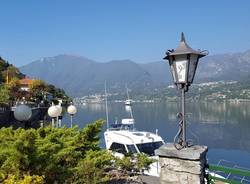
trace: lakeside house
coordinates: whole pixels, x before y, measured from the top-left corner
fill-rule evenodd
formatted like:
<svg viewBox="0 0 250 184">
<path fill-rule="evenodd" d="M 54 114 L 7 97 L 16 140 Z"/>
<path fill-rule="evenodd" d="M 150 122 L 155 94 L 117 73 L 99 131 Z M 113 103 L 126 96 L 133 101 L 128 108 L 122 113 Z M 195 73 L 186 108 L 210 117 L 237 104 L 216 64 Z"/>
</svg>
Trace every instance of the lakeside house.
<svg viewBox="0 0 250 184">
<path fill-rule="evenodd" d="M 33 80 L 34 79 L 30 79 L 30 78 L 26 76 L 26 77 L 20 80 L 19 79 L 20 89 L 23 91 L 29 91 L 29 86 L 32 84 Z"/>
</svg>

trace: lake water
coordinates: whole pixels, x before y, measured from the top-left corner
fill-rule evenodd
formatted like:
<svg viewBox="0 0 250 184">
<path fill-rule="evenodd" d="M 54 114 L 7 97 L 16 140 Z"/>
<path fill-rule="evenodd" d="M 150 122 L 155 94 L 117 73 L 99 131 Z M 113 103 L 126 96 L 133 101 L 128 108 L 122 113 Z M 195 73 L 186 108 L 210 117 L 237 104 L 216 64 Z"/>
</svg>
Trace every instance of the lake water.
<svg viewBox="0 0 250 184">
<path fill-rule="evenodd" d="M 250 103 L 233 103 L 225 102 L 221 103 L 209 102 L 188 102 L 186 106 L 187 110 L 187 139 L 191 139 L 196 144 L 207 145 L 209 149 L 208 154 L 209 163 L 218 163 L 219 160 L 223 159 L 244 167 L 250 168 Z M 168 102 L 164 103 L 133 103 L 133 113 L 136 123 L 135 125 L 138 130 L 145 130 L 153 132 L 157 129 L 159 134 L 163 137 L 166 142 L 173 142 L 173 139 L 178 129 L 178 120 L 175 115 L 180 111 L 180 104 L 173 102 Z M 78 106 L 78 113 L 73 117 L 73 121 L 80 127 L 84 127 L 88 123 L 92 122 L 98 119 L 106 119 L 104 104 L 88 104 L 84 105 Z M 109 116 L 110 122 L 115 122 L 116 118 L 119 122 L 122 118 L 130 117 L 128 111 L 126 111 L 123 103 L 109 103 Z M 63 120 L 63 123 L 69 125 L 69 117 L 66 115 Z M 104 147 L 103 134 L 101 134 L 102 139 L 101 146 Z"/>
</svg>

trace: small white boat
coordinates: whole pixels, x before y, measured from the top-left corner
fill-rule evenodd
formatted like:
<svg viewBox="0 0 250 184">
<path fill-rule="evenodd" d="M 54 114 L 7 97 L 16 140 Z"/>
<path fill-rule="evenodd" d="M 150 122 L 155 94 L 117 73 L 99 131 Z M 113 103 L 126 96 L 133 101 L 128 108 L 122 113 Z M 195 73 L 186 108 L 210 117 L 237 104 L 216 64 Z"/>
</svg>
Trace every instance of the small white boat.
<svg viewBox="0 0 250 184">
<path fill-rule="evenodd" d="M 132 100 L 131 99 L 127 99 L 126 101 L 125 99 L 125 105 L 127 106 L 131 106 L 132 104 Z"/>
</svg>

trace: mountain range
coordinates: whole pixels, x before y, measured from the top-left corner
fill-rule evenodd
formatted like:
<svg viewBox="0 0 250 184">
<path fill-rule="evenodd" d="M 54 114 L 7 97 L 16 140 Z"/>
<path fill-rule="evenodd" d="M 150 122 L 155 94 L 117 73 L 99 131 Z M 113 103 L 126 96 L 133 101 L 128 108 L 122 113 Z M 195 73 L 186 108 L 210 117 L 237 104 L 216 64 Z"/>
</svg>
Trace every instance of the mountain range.
<svg viewBox="0 0 250 184">
<path fill-rule="evenodd" d="M 134 62 L 130 60 L 115 60 L 108 62 L 98 62 L 84 57 L 64 54 L 53 57 L 46 57 L 35 61 L 24 66 L 20 67 L 20 71 L 33 78 L 38 78 L 64 89 L 68 94 L 74 97 L 103 92 L 104 88 L 104 82 L 107 81 L 108 89 L 113 92 L 118 92 L 125 91 L 125 85 L 127 84 L 128 88 L 138 92 L 144 92 L 164 87 L 172 84 L 172 79 L 167 61 L 161 61 L 142 64 Z M 198 66 L 194 83 L 197 83 L 217 81 L 232 81 L 230 80 L 239 81 L 248 78 L 250 73 L 250 50 L 240 53 L 215 55 L 202 58 Z"/>
</svg>

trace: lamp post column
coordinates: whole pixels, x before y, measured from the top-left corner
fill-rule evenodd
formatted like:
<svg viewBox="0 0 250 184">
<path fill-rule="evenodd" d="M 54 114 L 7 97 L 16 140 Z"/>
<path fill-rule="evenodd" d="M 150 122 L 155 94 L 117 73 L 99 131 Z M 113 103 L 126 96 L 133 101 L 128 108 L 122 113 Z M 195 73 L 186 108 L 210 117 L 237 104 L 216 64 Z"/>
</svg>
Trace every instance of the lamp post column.
<svg viewBox="0 0 250 184">
<path fill-rule="evenodd" d="M 54 117 L 52 117 L 52 120 L 51 125 L 53 129 L 55 126 L 55 121 Z"/>
<path fill-rule="evenodd" d="M 72 129 L 73 125 L 73 116 L 74 115 L 70 114 L 71 126 L 70 126 Z"/>
<path fill-rule="evenodd" d="M 180 91 L 182 91 L 182 142 L 183 140 L 182 144 L 184 144 L 181 146 L 185 147 L 187 146 L 186 137 L 186 127 L 185 112 L 185 90 L 184 88 Z"/>
</svg>

